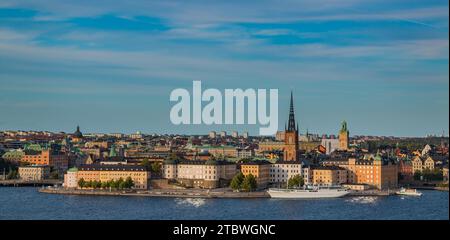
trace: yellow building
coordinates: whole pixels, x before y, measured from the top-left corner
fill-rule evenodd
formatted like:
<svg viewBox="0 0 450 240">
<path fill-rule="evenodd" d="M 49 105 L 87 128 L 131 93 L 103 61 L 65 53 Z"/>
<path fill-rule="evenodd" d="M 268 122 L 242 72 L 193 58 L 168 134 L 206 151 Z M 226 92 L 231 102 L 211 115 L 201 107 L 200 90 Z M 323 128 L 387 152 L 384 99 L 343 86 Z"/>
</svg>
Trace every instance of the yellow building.
<svg viewBox="0 0 450 240">
<path fill-rule="evenodd" d="M 342 184 L 347 183 L 347 170 L 344 168 L 336 166 L 321 166 L 317 167 L 313 167 L 311 170 L 312 178 L 312 185 L 327 186 L 338 185 Z"/>
<path fill-rule="evenodd" d="M 271 163 L 267 161 L 253 161 L 255 162 L 244 163 L 240 165 L 240 170 L 244 176 L 251 174 L 255 177 L 257 182 L 258 188 L 266 188 L 269 183 L 270 179 L 270 173 Z"/>
<path fill-rule="evenodd" d="M 150 174 L 145 167 L 141 166 L 127 165 L 84 165 L 78 168 L 77 177 L 77 183 L 81 178 L 88 182 L 89 181 L 94 181 L 107 182 L 111 180 L 117 180 L 121 178 L 125 180 L 127 177 L 131 177 L 135 185 L 134 188 L 139 189 L 147 189 L 148 183 L 148 179 L 150 178 Z"/>
<path fill-rule="evenodd" d="M 428 156 L 424 158 L 420 156 L 415 156 L 412 161 L 413 173 L 417 172 L 421 172 L 426 169 L 430 170 L 434 170 L 435 166 L 435 161 L 431 158 L 433 157 Z"/>
</svg>

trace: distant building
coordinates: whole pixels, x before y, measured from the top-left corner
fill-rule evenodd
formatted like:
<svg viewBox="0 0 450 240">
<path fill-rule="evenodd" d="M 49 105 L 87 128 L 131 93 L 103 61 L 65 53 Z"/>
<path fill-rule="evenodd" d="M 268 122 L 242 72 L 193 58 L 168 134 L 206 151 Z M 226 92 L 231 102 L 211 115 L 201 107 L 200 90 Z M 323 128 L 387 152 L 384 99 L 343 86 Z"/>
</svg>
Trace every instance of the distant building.
<svg viewBox="0 0 450 240">
<path fill-rule="evenodd" d="M 270 165 L 270 183 L 276 185 L 286 185 L 290 178 L 291 178 L 297 175 L 301 176 L 305 178 L 303 175 L 302 167 L 302 163 L 299 161 L 278 161 L 275 163 Z"/>
<path fill-rule="evenodd" d="M 236 151 L 236 157 L 239 158 L 243 159 L 244 158 L 250 158 L 254 156 L 255 156 L 255 152 L 253 148 L 249 147 L 244 147 L 246 148 L 237 148 Z"/>
<path fill-rule="evenodd" d="M 448 183 L 449 181 L 449 170 L 448 166 L 444 166 L 443 169 L 443 182 Z"/>
<path fill-rule="evenodd" d="M 47 165 L 30 165 L 32 166 L 27 166 L 19 167 L 18 172 L 21 180 L 28 181 L 38 181 L 43 180 L 49 178 L 50 174 L 50 167 Z"/>
<path fill-rule="evenodd" d="M 209 138 L 216 138 L 216 132 L 214 131 L 210 131 L 209 134 Z"/>
<path fill-rule="evenodd" d="M 72 134 L 71 139 L 72 137 L 72 142 L 77 143 L 77 142 L 81 142 L 83 139 L 83 135 L 81 131 L 80 132 L 80 128 L 81 127 L 77 126 L 76 131 Z"/>
<path fill-rule="evenodd" d="M 327 138 L 323 138 L 321 142 L 321 144 L 326 150 L 326 154 L 329 155 L 340 148 L 339 147 L 340 144 L 338 139 Z"/>
<path fill-rule="evenodd" d="M 400 176 L 399 176 L 403 182 L 409 182 L 413 181 L 414 173 L 413 169 L 413 165 L 411 161 L 407 159 L 400 159 L 398 163 L 398 171 Z"/>
<path fill-rule="evenodd" d="M 245 140 L 246 139 L 249 137 L 249 133 L 247 132 L 243 132 L 242 136 Z"/>
<path fill-rule="evenodd" d="M 25 154 L 22 150 L 12 150 L 14 151 L 9 151 L 3 154 L 2 157 L 5 160 L 9 162 L 18 163 L 20 162 Z"/>
<path fill-rule="evenodd" d="M 231 180 L 237 172 L 236 164 L 228 161 L 210 159 L 206 161 L 197 161 L 193 160 L 187 161 L 169 160 L 165 160 L 163 166 L 163 178 L 174 180 L 188 187 L 205 188 L 211 189 L 219 187 L 228 187 Z"/>
<path fill-rule="evenodd" d="M 94 181 L 107 182 L 111 180 L 117 180 L 121 178 L 124 180 L 128 177 L 131 177 L 135 185 L 134 188 L 139 189 L 147 189 L 148 184 L 148 180 L 150 177 L 150 172 L 147 171 L 145 167 L 141 166 L 123 165 L 95 165 L 83 165 L 78 168 L 77 177 L 77 184 L 80 179 L 84 179 L 84 181 Z M 69 177 L 71 176 L 66 174 L 65 176 Z"/>
<path fill-rule="evenodd" d="M 71 168 L 69 169 L 68 169 L 66 174 L 64 174 L 64 180 L 63 187 L 68 188 L 77 188 L 78 186 L 78 169 L 76 168 Z"/>
<path fill-rule="evenodd" d="M 346 121 L 343 121 L 342 124 L 341 129 L 339 133 L 339 150 L 343 151 L 347 151 L 349 147 L 349 132 L 347 128 L 347 124 Z"/>
<path fill-rule="evenodd" d="M 312 184 L 314 185 L 323 186 L 327 186 L 340 185 L 346 183 L 347 183 L 347 169 L 341 167 L 335 166 L 317 166 L 311 168 L 312 180 Z"/>
<path fill-rule="evenodd" d="M 61 172 L 67 170 L 68 166 L 68 157 L 66 154 L 59 151 L 48 148 L 43 148 L 38 150 L 26 149 L 21 161 L 34 165 L 48 165 L 60 171 Z"/>
<path fill-rule="evenodd" d="M 270 173 L 271 163 L 266 161 L 252 161 L 254 162 L 244 163 L 240 165 L 240 170 L 244 176 L 251 174 L 256 178 L 257 183 L 257 187 L 260 189 L 266 188 L 268 185 L 270 181 Z"/>
<path fill-rule="evenodd" d="M 289 118 L 288 122 L 287 127 L 285 130 L 285 136 L 284 143 L 285 143 L 283 156 L 285 161 L 297 161 L 298 159 L 299 142 L 298 139 L 298 126 L 296 126 L 295 118 L 294 114 L 293 95 L 291 91 L 290 106 Z"/>
<path fill-rule="evenodd" d="M 432 157 L 428 156 L 420 157 L 422 156 L 415 156 L 412 161 L 413 172 L 415 173 L 417 172 L 421 172 L 426 169 L 430 170 L 434 170 L 435 166 L 435 162 Z"/>
<path fill-rule="evenodd" d="M 234 138 L 238 138 L 239 136 L 237 131 L 233 131 L 232 134 L 233 139 Z"/>
<path fill-rule="evenodd" d="M 226 137 L 227 135 L 226 131 L 221 131 L 220 134 L 221 137 Z"/>
</svg>

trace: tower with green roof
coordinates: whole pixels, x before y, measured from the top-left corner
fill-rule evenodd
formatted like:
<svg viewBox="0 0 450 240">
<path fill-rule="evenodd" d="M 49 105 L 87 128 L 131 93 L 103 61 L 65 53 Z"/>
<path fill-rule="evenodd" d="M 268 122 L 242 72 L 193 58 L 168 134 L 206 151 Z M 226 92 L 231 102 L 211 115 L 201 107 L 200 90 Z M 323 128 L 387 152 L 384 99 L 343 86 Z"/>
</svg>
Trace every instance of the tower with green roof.
<svg viewBox="0 0 450 240">
<path fill-rule="evenodd" d="M 345 151 L 347 151 L 349 148 L 349 132 L 347 126 L 347 122 L 344 120 L 341 125 L 341 128 L 339 134 L 339 149 Z"/>
</svg>

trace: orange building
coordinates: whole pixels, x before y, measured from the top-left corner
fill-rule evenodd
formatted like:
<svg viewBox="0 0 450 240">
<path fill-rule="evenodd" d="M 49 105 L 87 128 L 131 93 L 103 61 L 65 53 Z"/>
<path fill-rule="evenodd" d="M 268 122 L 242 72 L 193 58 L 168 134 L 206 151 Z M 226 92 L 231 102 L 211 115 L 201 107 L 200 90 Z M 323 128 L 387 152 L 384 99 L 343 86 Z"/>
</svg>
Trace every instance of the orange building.
<svg viewBox="0 0 450 240">
<path fill-rule="evenodd" d="M 349 159 L 347 168 L 349 171 L 349 175 L 348 177 L 349 183 L 364 184 L 374 187 L 378 189 L 396 188 L 398 185 L 398 166 L 389 160 L 384 161 L 378 153 L 373 159 L 363 160 L 357 160 L 353 158 Z"/>
<path fill-rule="evenodd" d="M 348 182 L 347 177 L 347 169 L 341 167 L 335 166 L 318 166 L 320 167 L 315 167 L 311 168 L 312 180 L 312 185 L 326 186 L 330 186 L 344 184 Z"/>
<path fill-rule="evenodd" d="M 26 151 L 24 155 L 23 156 L 21 161 L 24 162 L 34 165 L 47 165 L 63 171 L 65 171 L 68 167 L 68 156 L 62 153 L 50 150 L 51 149 L 43 149 L 40 151 Z"/>
<path fill-rule="evenodd" d="M 345 120 L 344 122 L 343 120 L 341 129 L 339 133 L 339 150 L 347 151 L 349 147 L 349 132 L 347 128 L 347 124 Z"/>
<path fill-rule="evenodd" d="M 257 182 L 258 188 L 266 188 L 269 183 L 270 179 L 270 171 L 271 163 L 267 161 L 253 161 L 255 162 L 244 163 L 240 165 L 240 169 L 243 175 L 246 176 L 250 174 L 251 174 L 255 177 Z"/>
</svg>

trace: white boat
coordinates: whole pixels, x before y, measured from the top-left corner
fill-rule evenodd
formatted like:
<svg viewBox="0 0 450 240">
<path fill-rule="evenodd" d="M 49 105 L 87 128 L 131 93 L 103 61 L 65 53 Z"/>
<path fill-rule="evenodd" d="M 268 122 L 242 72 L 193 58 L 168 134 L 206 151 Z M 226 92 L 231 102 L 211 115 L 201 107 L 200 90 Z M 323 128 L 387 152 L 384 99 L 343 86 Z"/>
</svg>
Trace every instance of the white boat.
<svg viewBox="0 0 450 240">
<path fill-rule="evenodd" d="M 423 194 L 415 189 L 409 189 L 401 188 L 400 190 L 396 192 L 397 195 L 401 195 L 414 196 L 420 196 Z"/>
<path fill-rule="evenodd" d="M 302 189 L 289 189 L 275 188 L 271 188 L 267 191 L 271 198 L 297 199 L 302 199 L 325 198 L 335 198 L 342 197 L 350 193 L 348 190 L 339 186 L 337 187 L 306 187 Z"/>
</svg>

